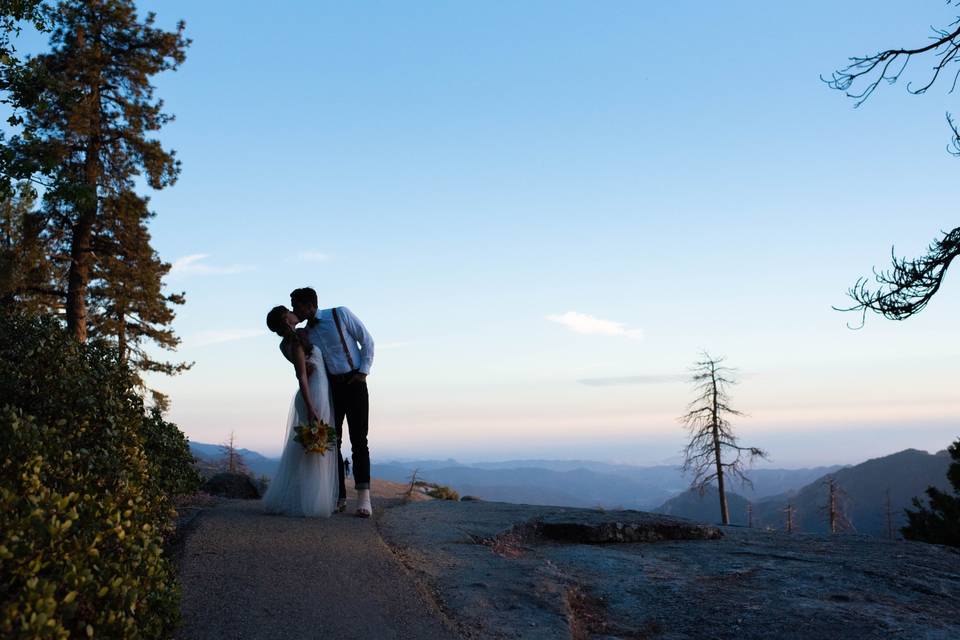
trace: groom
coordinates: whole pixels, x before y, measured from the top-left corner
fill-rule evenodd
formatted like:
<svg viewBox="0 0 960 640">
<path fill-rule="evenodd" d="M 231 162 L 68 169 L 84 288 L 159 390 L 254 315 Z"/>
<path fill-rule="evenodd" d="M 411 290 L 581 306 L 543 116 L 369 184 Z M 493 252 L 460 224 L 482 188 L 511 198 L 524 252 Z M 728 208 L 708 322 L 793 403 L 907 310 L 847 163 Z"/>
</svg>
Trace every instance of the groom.
<svg viewBox="0 0 960 640">
<path fill-rule="evenodd" d="M 320 349 L 328 374 L 335 417 L 335 425 L 338 441 L 338 459 L 339 487 L 338 512 L 346 508 L 345 469 L 340 445 L 342 438 L 344 417 L 347 421 L 353 459 L 353 474 L 358 497 L 357 516 L 369 518 L 372 513 L 370 498 L 370 462 L 367 438 L 369 406 L 366 378 L 371 368 L 374 356 L 374 340 L 357 317 L 345 307 L 318 310 L 318 297 L 313 288 L 298 288 L 290 294 L 292 310 L 301 321 L 307 320 L 309 341 Z"/>
</svg>

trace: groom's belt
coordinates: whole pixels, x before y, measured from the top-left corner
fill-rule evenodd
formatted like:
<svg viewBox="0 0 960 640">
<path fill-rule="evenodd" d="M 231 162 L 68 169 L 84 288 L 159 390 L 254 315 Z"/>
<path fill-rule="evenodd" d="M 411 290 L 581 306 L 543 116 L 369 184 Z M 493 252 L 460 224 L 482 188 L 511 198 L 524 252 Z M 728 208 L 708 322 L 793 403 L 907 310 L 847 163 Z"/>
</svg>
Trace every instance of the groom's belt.
<svg viewBox="0 0 960 640">
<path fill-rule="evenodd" d="M 338 382 L 346 382 L 359 372 L 357 370 L 353 370 L 346 373 L 340 374 L 334 374 L 328 372 L 328 378 L 333 381 Z"/>
</svg>

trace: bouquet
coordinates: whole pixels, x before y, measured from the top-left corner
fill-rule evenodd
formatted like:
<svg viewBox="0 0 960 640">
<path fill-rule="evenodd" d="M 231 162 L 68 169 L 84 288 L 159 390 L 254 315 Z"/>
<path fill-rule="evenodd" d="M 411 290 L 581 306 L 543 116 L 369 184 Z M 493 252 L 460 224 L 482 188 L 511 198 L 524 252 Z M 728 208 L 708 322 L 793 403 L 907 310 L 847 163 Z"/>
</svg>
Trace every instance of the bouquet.
<svg viewBox="0 0 960 640">
<path fill-rule="evenodd" d="M 331 450 L 335 450 L 337 445 L 336 430 L 329 425 L 321 421 L 311 421 L 305 424 L 301 424 L 294 427 L 295 435 L 294 440 L 302 445 L 306 453 L 318 453 L 322 455 Z"/>
</svg>

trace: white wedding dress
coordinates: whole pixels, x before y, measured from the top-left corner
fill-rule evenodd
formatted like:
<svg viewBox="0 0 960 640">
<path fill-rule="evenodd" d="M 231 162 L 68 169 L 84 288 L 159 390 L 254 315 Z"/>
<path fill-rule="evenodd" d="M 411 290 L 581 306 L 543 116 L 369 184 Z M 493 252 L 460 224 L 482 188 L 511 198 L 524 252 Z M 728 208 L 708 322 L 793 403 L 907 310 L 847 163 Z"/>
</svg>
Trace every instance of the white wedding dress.
<svg viewBox="0 0 960 640">
<path fill-rule="evenodd" d="M 294 426 L 308 423 L 309 417 L 302 393 L 298 390 L 293 400 L 287 423 L 283 451 L 277 471 L 263 498 L 265 509 L 268 513 L 296 516 L 317 517 L 329 517 L 335 510 L 338 491 L 337 450 L 328 451 L 324 454 L 305 452 L 301 444 L 294 440 Z M 314 366 L 308 381 L 308 386 L 314 405 L 322 420 L 332 426 L 334 418 L 327 377 L 320 349 L 315 347 L 306 360 Z"/>
</svg>

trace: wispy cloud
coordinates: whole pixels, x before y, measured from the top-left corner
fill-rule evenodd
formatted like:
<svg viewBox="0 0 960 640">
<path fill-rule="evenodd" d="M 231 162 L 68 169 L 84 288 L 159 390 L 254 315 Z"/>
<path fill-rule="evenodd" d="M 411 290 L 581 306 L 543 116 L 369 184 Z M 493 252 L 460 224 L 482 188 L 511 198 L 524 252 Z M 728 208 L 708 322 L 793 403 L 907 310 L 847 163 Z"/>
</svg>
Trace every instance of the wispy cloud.
<svg viewBox="0 0 960 640">
<path fill-rule="evenodd" d="M 661 375 L 644 375 L 600 378 L 589 378 L 577 380 L 579 383 L 590 386 L 644 385 L 651 385 L 685 381 L 689 379 L 689 374 L 665 374 Z"/>
<path fill-rule="evenodd" d="M 262 329 L 233 329 L 231 330 L 220 330 L 206 331 L 196 334 L 189 339 L 185 341 L 187 346 L 194 347 L 200 347 L 243 340 L 266 335 L 270 332 Z"/>
<path fill-rule="evenodd" d="M 209 254 L 194 254 L 182 257 L 174 261 L 170 273 L 173 276 L 192 275 L 227 275 L 245 272 L 253 270 L 253 267 L 248 265 L 238 265 L 218 266 L 206 264 L 205 261 L 209 257 Z"/>
<path fill-rule="evenodd" d="M 597 334 L 613 336 L 621 336 L 633 339 L 639 339 L 643 337 L 642 329 L 636 328 L 629 328 L 623 323 L 598 318 L 585 314 L 573 311 L 569 311 L 561 315 L 546 315 L 547 320 L 560 324 L 577 333 L 590 334 Z"/>
<path fill-rule="evenodd" d="M 304 251 L 298 253 L 295 257 L 295 262 L 310 263 L 319 263 L 331 261 L 331 255 L 317 251 Z"/>
</svg>

